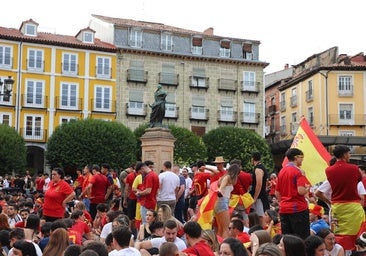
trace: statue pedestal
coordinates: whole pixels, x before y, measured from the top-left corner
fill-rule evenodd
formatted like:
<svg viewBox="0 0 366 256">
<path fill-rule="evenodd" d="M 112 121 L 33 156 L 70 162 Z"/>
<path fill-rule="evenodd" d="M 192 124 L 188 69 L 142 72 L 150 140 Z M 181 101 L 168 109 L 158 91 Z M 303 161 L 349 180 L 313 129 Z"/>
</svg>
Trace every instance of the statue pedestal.
<svg viewBox="0 0 366 256">
<path fill-rule="evenodd" d="M 157 127 L 155 128 L 146 128 L 144 135 L 140 138 L 141 142 L 142 152 L 142 161 L 150 160 L 154 162 L 154 168 L 155 172 L 159 173 L 162 168 L 164 161 L 170 161 L 173 165 L 174 147 L 175 137 L 171 134 L 170 130 L 166 128 Z"/>
</svg>

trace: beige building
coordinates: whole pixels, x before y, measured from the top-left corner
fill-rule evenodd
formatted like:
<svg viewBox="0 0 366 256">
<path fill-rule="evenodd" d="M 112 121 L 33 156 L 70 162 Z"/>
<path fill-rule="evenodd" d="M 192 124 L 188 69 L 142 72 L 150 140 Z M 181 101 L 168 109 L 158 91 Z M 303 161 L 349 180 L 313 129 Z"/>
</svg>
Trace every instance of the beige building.
<svg viewBox="0 0 366 256">
<path fill-rule="evenodd" d="M 154 102 L 154 94 L 157 84 L 161 84 L 164 90 L 168 92 L 164 124 L 174 124 L 191 130 L 197 134 L 201 135 L 219 126 L 228 125 L 254 130 L 264 136 L 264 98 L 263 70 L 268 64 L 259 60 L 259 41 L 218 36 L 214 35 L 213 27 L 203 32 L 198 32 L 166 25 L 159 23 L 147 22 L 93 15 L 89 25 L 96 33 L 96 37 L 115 45 L 118 49 L 117 60 L 117 119 L 132 129 L 149 122 L 151 109 L 148 105 Z"/>
</svg>

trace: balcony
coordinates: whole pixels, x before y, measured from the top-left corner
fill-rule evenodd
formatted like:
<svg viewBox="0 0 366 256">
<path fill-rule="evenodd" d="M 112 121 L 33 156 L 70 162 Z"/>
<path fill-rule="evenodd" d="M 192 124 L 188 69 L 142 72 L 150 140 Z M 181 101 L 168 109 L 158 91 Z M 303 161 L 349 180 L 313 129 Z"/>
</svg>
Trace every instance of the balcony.
<svg viewBox="0 0 366 256">
<path fill-rule="evenodd" d="M 276 105 L 272 105 L 268 107 L 268 114 L 270 115 L 274 115 L 276 112 Z"/>
<path fill-rule="evenodd" d="M 281 112 L 282 112 L 286 110 L 286 101 L 281 101 L 280 104 L 280 108 Z"/>
<path fill-rule="evenodd" d="M 206 77 L 190 76 L 189 79 L 191 83 L 190 84 L 190 88 L 202 89 L 206 89 L 206 91 L 209 87 L 209 79 L 210 78 Z"/>
<path fill-rule="evenodd" d="M 159 83 L 163 85 L 174 86 L 178 86 L 179 82 L 179 74 L 163 72 L 160 72 L 159 75 Z"/>
<path fill-rule="evenodd" d="M 55 101 L 56 103 L 56 109 L 60 110 L 75 111 L 81 111 L 82 109 L 82 99 L 80 98 L 70 99 L 70 97 L 67 97 L 57 96 Z"/>
<path fill-rule="evenodd" d="M 26 108 L 42 109 L 46 109 L 47 108 L 48 96 L 44 95 L 36 95 L 26 94 L 22 94 L 21 97 L 22 98 L 21 101 L 23 103 L 23 107 Z"/>
<path fill-rule="evenodd" d="M 31 60 L 27 59 L 27 71 L 32 72 L 34 72 L 39 73 L 44 72 L 44 61 L 42 60 Z"/>
<path fill-rule="evenodd" d="M 23 137 L 26 142 L 46 142 L 47 138 L 47 131 L 46 129 L 42 129 L 35 127 L 37 128 L 21 128 L 20 131 L 21 136 Z"/>
<path fill-rule="evenodd" d="M 313 101 L 313 90 L 310 90 L 306 91 L 306 102 L 310 102 Z"/>
<path fill-rule="evenodd" d="M 364 114 L 341 114 L 343 115 L 335 114 L 330 114 L 329 117 L 329 125 L 338 126 L 354 126 L 352 125 L 359 126 L 365 126 L 366 124 L 366 115 Z"/>
<path fill-rule="evenodd" d="M 237 122 L 237 113 L 236 111 L 228 112 L 229 111 L 218 110 L 217 114 L 217 118 L 218 122 L 225 123 L 233 123 L 233 124 Z"/>
<path fill-rule="evenodd" d="M 168 119 L 178 119 L 179 115 L 179 107 L 167 107 L 167 103 L 166 106 L 165 115 L 164 117 Z"/>
<path fill-rule="evenodd" d="M 138 102 L 138 104 L 135 103 L 137 102 L 129 102 L 127 103 L 126 104 L 126 115 L 129 116 L 146 117 L 147 113 L 147 104 L 141 103 L 143 102 Z"/>
<path fill-rule="evenodd" d="M 0 106 L 5 107 L 3 106 L 13 107 L 15 106 L 16 96 L 16 94 L 14 93 L 12 93 L 11 96 L 8 96 L 4 95 L 0 96 Z"/>
<path fill-rule="evenodd" d="M 127 72 L 127 80 L 128 82 L 145 83 L 146 85 L 147 81 L 148 72 L 143 70 L 133 69 L 128 69 Z"/>
<path fill-rule="evenodd" d="M 204 121 L 208 121 L 209 117 L 209 109 L 203 107 L 201 108 L 199 108 L 193 107 L 189 109 L 190 115 L 190 120 Z"/>
<path fill-rule="evenodd" d="M 110 114 L 116 114 L 116 101 L 109 100 L 105 99 L 91 99 L 91 104 L 92 112 Z"/>
<path fill-rule="evenodd" d="M 259 124 L 260 113 L 246 112 L 241 112 L 241 119 L 242 117 L 241 123 L 246 124 Z"/>
<path fill-rule="evenodd" d="M 111 73 L 112 75 L 112 68 L 107 68 L 109 69 L 95 67 L 96 77 L 96 78 L 101 79 L 110 79 L 112 78 Z"/>
<path fill-rule="evenodd" d="M 78 64 L 72 65 L 69 63 L 61 63 L 62 73 L 62 75 L 69 76 L 78 76 L 79 74 L 79 66 Z M 74 67 L 72 68 L 67 68 L 69 67 Z"/>
<path fill-rule="evenodd" d="M 293 95 L 295 96 L 291 96 L 290 99 L 290 106 L 292 107 L 296 107 L 297 105 L 297 95 Z"/>
<path fill-rule="evenodd" d="M 218 80 L 218 90 L 227 91 L 237 91 L 237 80 L 221 78 L 219 79 Z"/>
<path fill-rule="evenodd" d="M 202 55 L 203 53 L 203 47 L 201 46 L 192 46 L 191 49 L 193 55 Z"/>
<path fill-rule="evenodd" d="M 353 90 L 354 86 L 352 85 L 346 85 L 348 86 L 344 86 L 342 87 L 347 87 L 347 89 L 339 89 L 338 92 L 339 97 L 352 97 L 354 94 L 354 88 Z M 340 87 L 339 85 L 338 89 Z"/>
<path fill-rule="evenodd" d="M 259 93 L 259 87 L 260 83 L 259 82 L 251 81 L 241 81 L 242 91 L 244 93 Z"/>
</svg>

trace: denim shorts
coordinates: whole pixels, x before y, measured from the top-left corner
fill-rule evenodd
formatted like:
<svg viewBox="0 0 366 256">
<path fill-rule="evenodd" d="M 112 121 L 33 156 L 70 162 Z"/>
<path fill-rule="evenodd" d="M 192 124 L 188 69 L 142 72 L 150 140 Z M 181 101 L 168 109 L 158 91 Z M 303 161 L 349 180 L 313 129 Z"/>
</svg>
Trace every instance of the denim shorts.
<svg viewBox="0 0 366 256">
<path fill-rule="evenodd" d="M 214 211 L 215 213 L 219 213 L 225 211 L 229 209 L 229 198 L 227 198 L 223 196 L 224 197 L 218 197 L 218 198 L 215 204 Z"/>
</svg>

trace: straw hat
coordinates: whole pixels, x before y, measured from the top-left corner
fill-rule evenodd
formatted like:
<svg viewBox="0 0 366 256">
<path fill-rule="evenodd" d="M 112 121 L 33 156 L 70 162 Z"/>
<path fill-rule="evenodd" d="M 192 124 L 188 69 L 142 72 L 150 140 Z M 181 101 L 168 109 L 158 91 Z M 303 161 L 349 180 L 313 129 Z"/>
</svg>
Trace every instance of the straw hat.
<svg viewBox="0 0 366 256">
<path fill-rule="evenodd" d="M 217 158 L 216 156 L 214 163 L 216 164 L 221 163 L 225 163 L 225 161 L 223 157 L 222 156 L 218 156 Z"/>
</svg>

